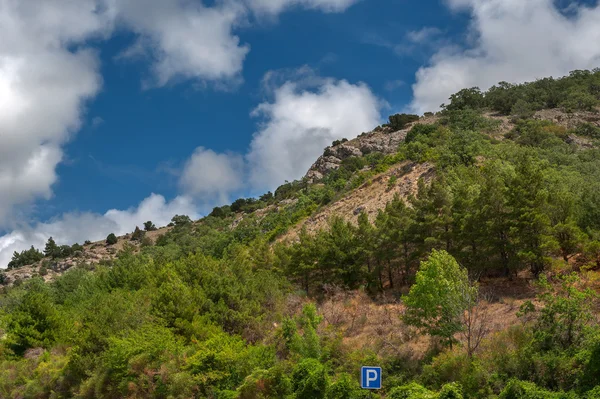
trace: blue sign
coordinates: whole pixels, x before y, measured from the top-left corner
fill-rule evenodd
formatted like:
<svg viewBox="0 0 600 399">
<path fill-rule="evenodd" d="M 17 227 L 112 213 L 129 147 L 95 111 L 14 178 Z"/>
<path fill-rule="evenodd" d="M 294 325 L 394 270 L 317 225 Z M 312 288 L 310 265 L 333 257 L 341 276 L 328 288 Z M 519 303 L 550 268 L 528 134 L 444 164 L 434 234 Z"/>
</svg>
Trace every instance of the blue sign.
<svg viewBox="0 0 600 399">
<path fill-rule="evenodd" d="M 382 371 L 381 367 L 377 367 L 363 366 L 361 369 L 361 388 L 366 389 L 381 389 L 382 385 Z"/>
</svg>

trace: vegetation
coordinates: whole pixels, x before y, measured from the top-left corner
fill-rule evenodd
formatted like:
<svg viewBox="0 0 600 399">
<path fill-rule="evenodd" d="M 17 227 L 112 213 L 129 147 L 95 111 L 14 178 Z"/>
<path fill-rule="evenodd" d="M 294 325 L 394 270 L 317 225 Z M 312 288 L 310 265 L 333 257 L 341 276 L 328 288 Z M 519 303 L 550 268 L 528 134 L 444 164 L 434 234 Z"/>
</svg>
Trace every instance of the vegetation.
<svg viewBox="0 0 600 399">
<path fill-rule="evenodd" d="M 106 244 L 109 245 L 113 245 L 117 243 L 119 241 L 114 233 L 110 233 L 107 237 L 106 240 Z"/>
<path fill-rule="evenodd" d="M 70 398 L 326 398 L 600 398 L 600 328 L 595 317 L 598 312 L 597 284 L 600 266 L 600 153 L 596 147 L 577 147 L 568 137 L 573 134 L 596 138 L 595 125 L 580 125 L 574 130 L 531 118 L 532 112 L 542 108 L 591 109 L 599 98 L 598 72 L 575 72 L 563 79 L 547 79 L 524 85 L 499 84 L 485 93 L 473 88 L 454 94 L 435 124 L 415 124 L 395 155 L 372 154 L 347 159 L 317 184 L 292 181 L 258 198 L 241 198 L 196 222 L 184 215 L 173 216 L 170 230 L 153 241 L 143 234 L 154 227 L 150 221 L 131 235 L 141 242 L 138 250 L 128 243 L 115 259 L 96 266 L 94 272 L 77 266 L 47 284 L 39 276 L 4 288 L 0 295 L 0 397 Z M 357 211 L 355 223 L 336 215 L 317 231 L 300 230 L 296 241 L 279 243 L 276 239 L 314 212 L 395 165 L 399 169 L 424 162 L 434 165 L 434 173 L 420 180 L 415 193 L 404 198 L 398 195 L 375 215 Z M 366 316 L 351 311 L 360 307 L 385 310 L 390 332 L 381 335 L 373 325 L 366 340 L 357 334 Z M 379 364 L 384 368 L 384 389 L 375 393 L 358 388 L 360 366 Z M 483 114 L 484 109 L 513 116 L 514 128 L 499 141 L 498 124 Z M 33 248 L 13 256 L 13 268 L 40 261 L 44 255 Z M 43 254 L 53 260 L 83 248 L 59 246 L 50 238 Z M 493 283 L 516 290 L 536 299 L 518 303 L 505 292 L 495 293 Z M 494 306 L 502 308 L 499 318 L 519 320 L 498 328 L 486 310 Z M 105 243 L 114 245 L 118 238 L 111 233 Z M 409 123 L 404 116 L 389 123 Z"/>
<path fill-rule="evenodd" d="M 39 262 L 43 258 L 43 254 L 32 246 L 29 250 L 25 250 L 19 253 L 14 251 L 12 258 L 7 267 L 9 269 L 13 269 L 32 264 Z"/>
<path fill-rule="evenodd" d="M 419 116 L 410 114 L 397 114 L 389 116 L 389 122 L 385 126 L 389 127 L 395 131 L 404 129 L 407 125 L 418 120 L 419 120 Z"/>
</svg>

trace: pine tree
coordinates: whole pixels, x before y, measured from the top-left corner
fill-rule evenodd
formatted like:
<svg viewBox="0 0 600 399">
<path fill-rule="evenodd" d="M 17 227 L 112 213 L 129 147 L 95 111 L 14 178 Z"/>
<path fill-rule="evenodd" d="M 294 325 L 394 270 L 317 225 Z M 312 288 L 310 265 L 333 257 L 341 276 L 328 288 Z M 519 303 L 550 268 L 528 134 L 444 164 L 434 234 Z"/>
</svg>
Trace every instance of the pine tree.
<svg viewBox="0 0 600 399">
<path fill-rule="evenodd" d="M 47 242 L 45 246 L 44 253 L 44 255 L 48 257 L 55 258 L 59 256 L 60 254 L 60 250 L 53 238 L 54 237 L 50 237 Z"/>
</svg>

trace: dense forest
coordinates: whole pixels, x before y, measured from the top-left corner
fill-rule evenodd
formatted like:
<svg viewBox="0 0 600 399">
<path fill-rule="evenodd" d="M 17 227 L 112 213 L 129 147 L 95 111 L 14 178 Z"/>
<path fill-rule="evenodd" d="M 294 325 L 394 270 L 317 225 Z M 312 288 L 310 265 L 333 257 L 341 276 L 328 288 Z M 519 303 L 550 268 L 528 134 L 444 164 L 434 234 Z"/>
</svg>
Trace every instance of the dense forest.
<svg viewBox="0 0 600 399">
<path fill-rule="evenodd" d="M 516 85 L 503 82 L 485 92 L 473 87 L 454 94 L 432 124 L 414 123 L 395 154 L 374 153 L 344 160 L 341 167 L 317 182 L 294 181 L 256 199 L 240 199 L 195 222 L 184 216 L 175 216 L 170 231 L 139 248 L 126 245 L 116 258 L 93 267 L 82 263 L 48 284 L 41 277 L 0 288 L 0 398 L 284 398 L 297 399 L 390 398 L 394 399 L 455 398 L 600 398 L 600 335 L 597 290 L 600 279 L 600 148 L 600 128 L 584 120 L 571 128 L 535 117 L 538 110 L 556 109 L 567 115 L 596 112 L 600 103 L 600 71 L 575 71 L 566 77 Z M 398 195 L 372 218 L 362 212 L 354 224 L 340 215 L 332 217 L 325 228 L 312 233 L 303 227 L 294 241 L 278 239 L 299 222 L 393 167 L 409 170 L 413 164 L 433 164 L 433 176 L 419 180 L 417 192 L 404 198 Z M 333 293 L 356 293 L 361 300 L 380 307 L 390 303 L 404 341 L 424 342 L 420 351 L 401 350 L 396 341 L 355 346 L 348 341 L 348 329 L 324 315 L 324 304 L 331 303 Z M 500 301 L 496 286 L 520 287 L 530 295 L 510 310 L 516 322 L 494 332 L 485 305 Z M 362 365 L 383 366 L 383 390 L 361 390 L 358 382 Z M 34 248 L 14 255 L 11 269 L 42 260 L 44 254 Z M 391 131 L 415 122 L 416 116 L 394 115 L 386 127 Z M 46 256 L 59 257 L 82 249 L 51 245 L 44 250 Z M 505 133 L 499 128 L 503 120 L 512 126 Z"/>
</svg>

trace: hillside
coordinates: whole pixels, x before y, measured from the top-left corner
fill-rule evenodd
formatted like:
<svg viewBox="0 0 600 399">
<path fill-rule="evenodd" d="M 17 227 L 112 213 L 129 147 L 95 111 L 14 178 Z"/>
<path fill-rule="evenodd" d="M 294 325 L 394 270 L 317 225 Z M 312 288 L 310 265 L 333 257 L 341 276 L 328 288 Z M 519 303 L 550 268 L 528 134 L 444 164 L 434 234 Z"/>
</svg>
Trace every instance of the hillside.
<svg viewBox="0 0 600 399">
<path fill-rule="evenodd" d="M 392 115 L 388 124 L 326 148 L 303 179 L 286 184 L 258 198 L 241 198 L 197 221 L 177 215 L 170 226 L 79 246 L 46 246 L 46 257 L 34 249 L 15 255 L 12 269 L 2 273 L 0 297 L 0 397 L 199 398 L 534 398 L 596 398 L 599 392 L 600 338 L 598 291 L 600 274 L 600 72 L 577 71 L 563 79 L 546 79 L 522 85 L 501 84 L 484 93 L 473 87 L 455 94 L 441 112 L 424 116 Z M 383 365 L 384 388 L 376 393 L 358 389 L 361 365 Z"/>
</svg>

